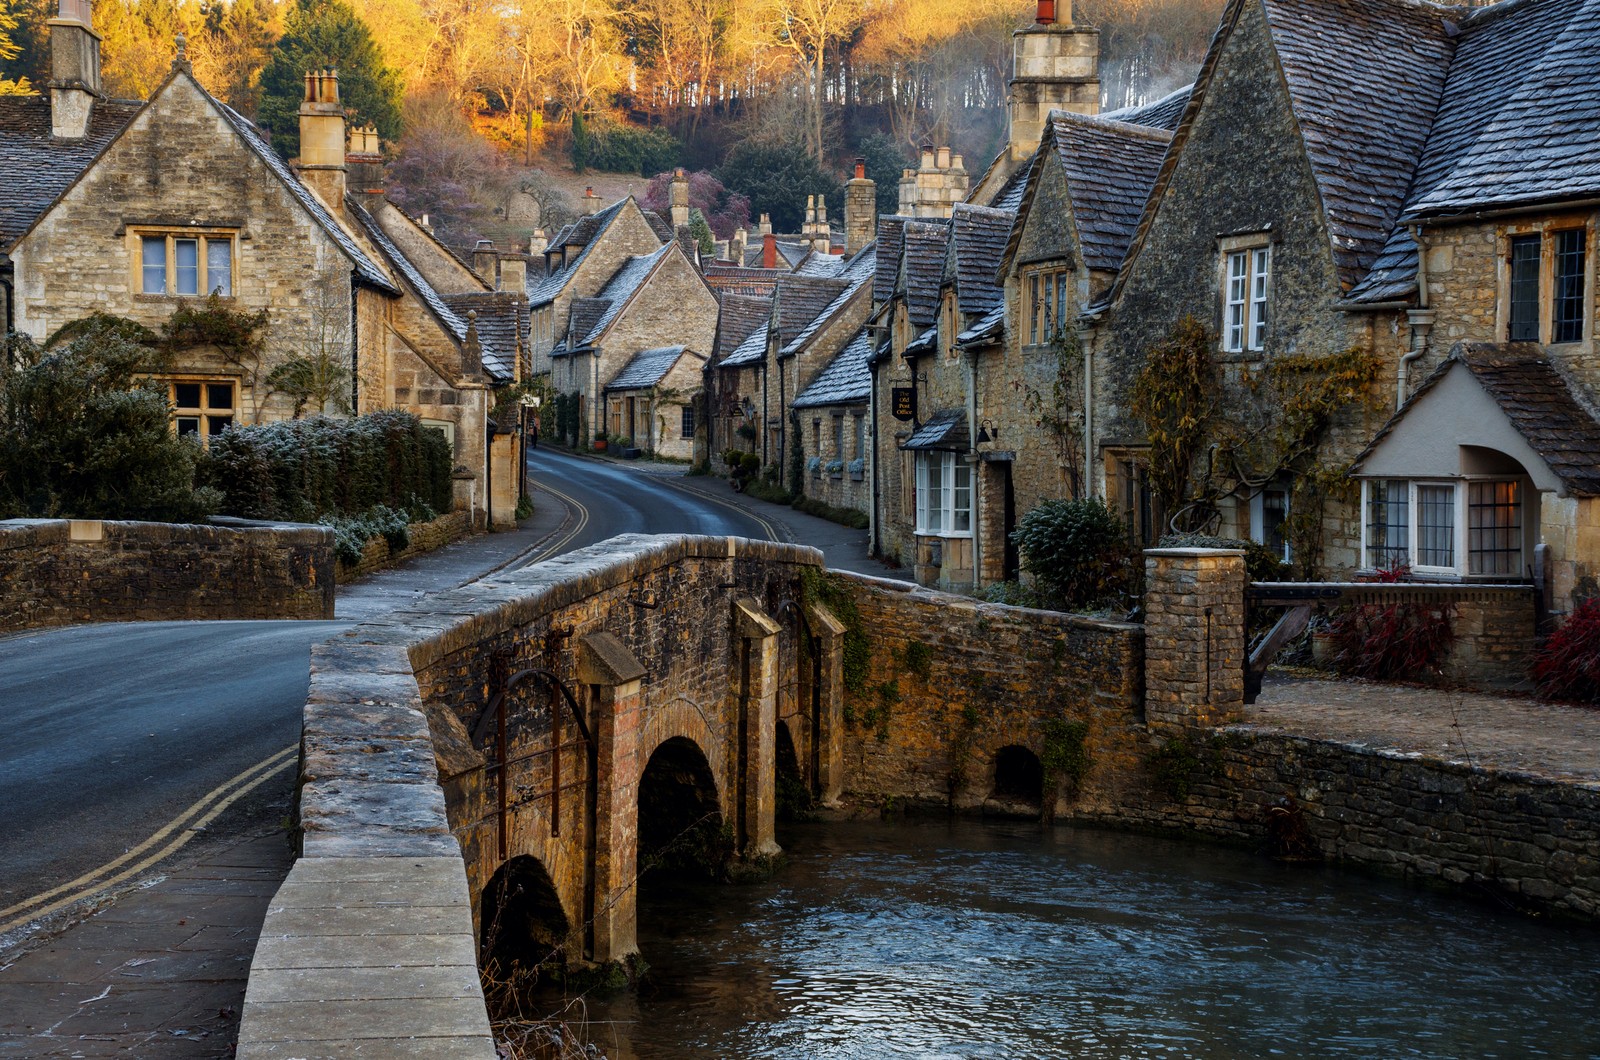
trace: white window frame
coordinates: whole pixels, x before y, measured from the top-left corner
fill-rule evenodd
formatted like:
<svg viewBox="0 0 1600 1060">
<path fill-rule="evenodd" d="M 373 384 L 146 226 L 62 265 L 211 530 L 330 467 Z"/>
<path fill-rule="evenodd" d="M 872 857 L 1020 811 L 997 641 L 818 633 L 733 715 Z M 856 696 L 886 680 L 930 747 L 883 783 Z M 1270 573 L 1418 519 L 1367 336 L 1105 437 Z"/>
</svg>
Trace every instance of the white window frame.
<svg viewBox="0 0 1600 1060">
<path fill-rule="evenodd" d="M 1225 240 L 1221 248 L 1220 275 L 1223 311 L 1222 322 L 1222 350 L 1229 353 L 1259 352 L 1265 349 L 1271 291 L 1271 246 L 1257 236 L 1242 242 L 1236 239 Z"/>
<path fill-rule="evenodd" d="M 1259 490 L 1250 498 L 1250 539 L 1256 543 L 1270 547 L 1271 543 L 1268 539 L 1266 531 L 1266 500 L 1268 493 L 1282 497 L 1284 519 L 1286 523 L 1291 511 L 1289 490 L 1283 486 Z M 1289 539 L 1279 530 L 1281 545 L 1279 558 L 1286 563 L 1292 560 L 1292 549 Z"/>
<path fill-rule="evenodd" d="M 918 450 L 915 455 L 915 503 L 916 533 L 921 536 L 948 538 L 968 538 L 972 536 L 974 475 L 972 465 L 960 453 L 936 450 Z"/>
<path fill-rule="evenodd" d="M 149 298 L 207 298 L 215 290 L 221 298 L 233 298 L 237 294 L 239 241 L 237 232 L 223 229 L 186 229 L 130 228 L 128 234 L 130 261 L 130 290 L 139 296 Z M 195 291 L 179 292 L 177 253 L 178 243 L 195 243 Z M 157 267 L 162 269 L 162 290 L 147 291 L 146 241 L 162 243 L 164 259 Z M 211 258 L 213 245 L 226 245 L 228 254 L 227 273 L 220 281 L 213 273 Z"/>
<path fill-rule="evenodd" d="M 1471 570 L 1470 488 L 1472 484 L 1490 482 L 1515 482 L 1519 489 L 1519 532 L 1522 564 L 1526 563 L 1528 553 L 1530 504 L 1533 493 L 1526 479 L 1513 475 L 1487 475 L 1455 479 L 1422 478 L 1406 479 L 1397 476 L 1385 479 L 1362 479 L 1360 502 L 1361 558 L 1363 569 L 1378 569 L 1373 556 L 1370 528 L 1370 512 L 1373 484 L 1380 481 L 1403 481 L 1407 483 L 1407 537 L 1405 561 L 1413 574 L 1428 577 L 1522 580 L 1524 572 L 1520 569 L 1510 574 L 1482 573 Z M 1450 509 L 1453 521 L 1451 537 L 1451 562 L 1449 566 L 1420 564 L 1416 561 L 1420 553 L 1420 492 L 1427 488 L 1449 488 L 1452 492 Z"/>
</svg>

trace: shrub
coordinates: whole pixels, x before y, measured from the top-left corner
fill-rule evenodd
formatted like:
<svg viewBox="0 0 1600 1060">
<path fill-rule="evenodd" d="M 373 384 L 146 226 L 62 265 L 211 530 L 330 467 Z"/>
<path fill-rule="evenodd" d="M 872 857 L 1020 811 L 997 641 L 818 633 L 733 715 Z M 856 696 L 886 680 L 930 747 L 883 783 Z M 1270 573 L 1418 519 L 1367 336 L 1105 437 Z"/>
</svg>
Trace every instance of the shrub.
<svg viewBox="0 0 1600 1060">
<path fill-rule="evenodd" d="M 574 129 L 574 167 L 581 173 L 585 166 L 601 171 L 649 176 L 674 167 L 682 153 L 682 143 L 668 131 L 660 127 L 644 128 L 626 124 L 603 122 L 590 122 L 585 129 L 586 143 L 581 151 L 583 163 L 579 164 L 578 131 Z"/>
<path fill-rule="evenodd" d="M 792 505 L 795 509 L 817 517 L 825 519 L 853 529 L 865 529 L 869 527 L 870 520 L 867 514 L 856 509 L 831 505 L 816 499 L 802 496 L 793 500 Z"/>
<path fill-rule="evenodd" d="M 1541 698 L 1600 704 L 1600 599 L 1591 598 L 1579 604 L 1533 657 L 1532 675 Z"/>
<path fill-rule="evenodd" d="M 340 562 L 353 566 L 360 562 L 366 542 L 381 536 L 392 552 L 400 552 L 409 545 L 409 528 L 410 518 L 407 512 L 382 505 L 376 505 L 366 511 L 356 515 L 328 515 L 318 520 L 319 524 L 330 527 L 335 532 L 335 554 Z"/>
<path fill-rule="evenodd" d="M 1263 544 L 1251 540 L 1216 537 L 1192 533 L 1166 534 L 1159 541 L 1160 548 L 1209 548 L 1238 549 L 1244 551 L 1247 574 L 1251 581 L 1280 581 L 1289 580 L 1293 572 L 1292 565 L 1283 561 L 1278 553 Z"/>
<path fill-rule="evenodd" d="M 1415 679 L 1437 673 L 1454 639 L 1452 606 L 1446 605 L 1435 607 L 1403 602 L 1384 604 L 1362 604 L 1335 612 L 1331 624 L 1336 648 L 1335 667 L 1341 674 L 1376 679 Z M 1405 566 L 1378 571 L 1377 581 L 1388 583 L 1405 582 L 1410 570 Z"/>
<path fill-rule="evenodd" d="M 1101 499 L 1045 501 L 1027 513 L 1012 536 L 1022 555 L 1024 568 L 1032 577 L 1044 605 L 1061 610 L 1084 609 L 1124 602 L 1137 583 L 1133 549 L 1125 523 Z"/>
</svg>

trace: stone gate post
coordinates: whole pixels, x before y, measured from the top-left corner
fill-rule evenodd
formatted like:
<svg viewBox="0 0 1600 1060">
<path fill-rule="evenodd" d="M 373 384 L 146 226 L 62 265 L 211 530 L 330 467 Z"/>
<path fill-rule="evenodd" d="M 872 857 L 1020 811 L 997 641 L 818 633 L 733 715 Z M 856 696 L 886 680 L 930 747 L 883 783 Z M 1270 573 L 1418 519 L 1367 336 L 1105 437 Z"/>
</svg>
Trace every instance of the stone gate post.
<svg viewBox="0 0 1600 1060">
<path fill-rule="evenodd" d="M 643 718 L 642 681 L 646 668 L 618 638 L 606 631 L 585 635 L 578 643 L 577 668 L 579 681 L 590 689 L 596 757 L 593 865 L 588 899 L 592 917 L 592 959 L 598 963 L 618 961 L 636 952 L 637 912 L 635 882 L 638 835 L 638 790 L 644 763 L 640 761 L 639 738 Z"/>
<path fill-rule="evenodd" d="M 825 805 L 837 805 L 843 788 L 843 644 L 846 627 L 825 608 L 815 603 L 807 607 L 808 624 L 816 645 L 817 662 L 815 699 L 811 707 L 816 711 L 815 727 L 817 775 L 813 780 L 819 800 Z"/>
<path fill-rule="evenodd" d="M 1147 725 L 1151 728 L 1183 729 L 1222 724 L 1241 716 L 1244 690 L 1243 672 L 1246 653 L 1244 599 L 1247 577 L 1242 549 L 1168 548 L 1145 550 L 1146 573 L 1145 694 Z"/>
<path fill-rule="evenodd" d="M 734 602 L 735 645 L 739 655 L 737 666 L 739 721 L 739 767 L 736 779 L 735 828 L 739 856 L 749 859 L 772 856 L 782 852 L 775 839 L 775 796 L 777 700 L 780 625 L 761 611 L 750 597 L 742 597 Z"/>
</svg>

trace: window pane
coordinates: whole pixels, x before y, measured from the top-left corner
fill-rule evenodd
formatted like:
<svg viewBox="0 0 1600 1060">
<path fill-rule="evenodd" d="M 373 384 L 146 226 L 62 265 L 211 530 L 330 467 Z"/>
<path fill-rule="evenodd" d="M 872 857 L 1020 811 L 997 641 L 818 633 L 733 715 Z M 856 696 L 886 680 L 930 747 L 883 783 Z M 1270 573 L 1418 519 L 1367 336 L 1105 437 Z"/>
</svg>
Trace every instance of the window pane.
<svg viewBox="0 0 1600 1060">
<path fill-rule="evenodd" d="M 1055 301 L 1056 313 L 1055 319 L 1058 329 L 1064 329 L 1066 320 L 1066 293 L 1067 287 L 1065 274 L 1058 274 L 1056 285 L 1056 297 Z"/>
<path fill-rule="evenodd" d="M 175 289 L 178 294 L 194 295 L 199 293 L 198 241 L 191 239 L 173 240 L 175 267 Z"/>
<path fill-rule="evenodd" d="M 1575 229 L 1555 233 L 1555 271 L 1552 334 L 1552 342 L 1560 343 L 1582 341 L 1584 331 L 1584 293 L 1586 242 L 1586 229 Z"/>
<path fill-rule="evenodd" d="M 206 246 L 207 278 L 208 292 L 219 294 L 224 297 L 231 296 L 231 241 L 226 239 L 207 239 Z"/>
<path fill-rule="evenodd" d="M 178 409 L 201 409 L 201 383 L 184 383 L 180 382 L 173 385 L 174 399 L 174 406 Z"/>
<path fill-rule="evenodd" d="M 681 434 L 683 438 L 692 438 L 695 430 L 695 418 L 693 406 L 684 406 L 681 411 Z"/>
<path fill-rule="evenodd" d="M 830 459 L 843 460 L 845 451 L 844 444 L 844 422 L 842 417 L 835 417 L 833 421 L 833 451 Z"/>
<path fill-rule="evenodd" d="M 1242 251 L 1227 255 L 1228 274 L 1226 292 L 1226 324 L 1225 349 L 1238 352 L 1244 348 L 1245 332 L 1247 255 Z"/>
<path fill-rule="evenodd" d="M 1275 555 L 1287 560 L 1289 556 L 1288 546 L 1283 536 L 1282 529 L 1288 515 L 1288 500 L 1286 491 L 1276 490 L 1264 491 L 1261 498 L 1262 518 L 1262 525 L 1260 529 L 1260 542 L 1273 551 Z"/>
<path fill-rule="evenodd" d="M 1520 489 L 1517 481 L 1501 482 L 1474 482 L 1469 484 L 1468 541 L 1470 573 L 1519 577 L 1522 573 L 1522 527 Z"/>
<path fill-rule="evenodd" d="M 208 437 L 216 437 L 233 424 L 233 416 L 208 416 L 206 420 Z"/>
<path fill-rule="evenodd" d="M 1368 565 L 1377 568 L 1392 569 L 1409 562 L 1409 484 L 1404 480 L 1375 480 L 1368 485 Z"/>
<path fill-rule="evenodd" d="M 1029 278 L 1029 344 L 1036 344 L 1039 340 L 1039 318 L 1041 306 L 1040 299 L 1040 279 L 1037 274 Z"/>
<path fill-rule="evenodd" d="M 1455 489 L 1449 485 L 1422 485 L 1417 487 L 1417 565 L 1431 567 L 1454 567 L 1454 523 Z"/>
<path fill-rule="evenodd" d="M 143 237 L 142 242 L 142 293 L 151 294 L 164 294 L 166 289 L 166 241 L 164 237 Z"/>
<path fill-rule="evenodd" d="M 179 437 L 191 436 L 198 437 L 200 428 L 200 418 L 196 416 L 190 417 L 177 417 L 176 422 L 176 429 Z"/>
<path fill-rule="evenodd" d="M 230 410 L 234 407 L 233 400 L 233 385 L 228 383 L 212 383 L 206 385 L 207 395 L 207 407 L 211 409 Z"/>
<path fill-rule="evenodd" d="M 946 458 L 952 462 L 951 475 L 953 482 L 951 502 L 951 516 L 949 528 L 952 532 L 963 533 L 971 532 L 971 481 L 972 467 L 957 455 L 952 454 Z"/>
<path fill-rule="evenodd" d="M 1536 235 L 1515 237 L 1511 240 L 1510 295 L 1508 338 L 1512 341 L 1539 341 L 1539 263 L 1541 238 Z"/>
<path fill-rule="evenodd" d="M 1264 349 L 1264 339 L 1267 320 L 1267 300 L 1269 265 L 1269 249 L 1263 248 L 1254 251 L 1252 255 L 1252 267 L 1250 321 L 1251 327 L 1250 348 L 1255 350 Z"/>
</svg>

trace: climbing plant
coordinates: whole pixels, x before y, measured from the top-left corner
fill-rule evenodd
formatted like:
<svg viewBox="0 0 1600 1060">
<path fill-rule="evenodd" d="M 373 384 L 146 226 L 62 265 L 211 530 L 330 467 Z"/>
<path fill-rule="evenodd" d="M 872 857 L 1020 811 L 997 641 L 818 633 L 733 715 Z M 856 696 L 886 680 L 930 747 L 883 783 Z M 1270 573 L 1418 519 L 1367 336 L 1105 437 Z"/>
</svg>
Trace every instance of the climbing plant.
<svg viewBox="0 0 1600 1060">
<path fill-rule="evenodd" d="M 1057 331 L 1049 346 L 1049 359 L 1042 364 L 1045 374 L 1037 386 L 1025 375 L 1012 384 L 1022 393 L 1025 408 L 1034 418 L 1035 424 L 1056 449 L 1070 498 L 1083 496 L 1083 466 L 1084 394 L 1083 347 L 1076 333 L 1066 328 Z"/>
</svg>

